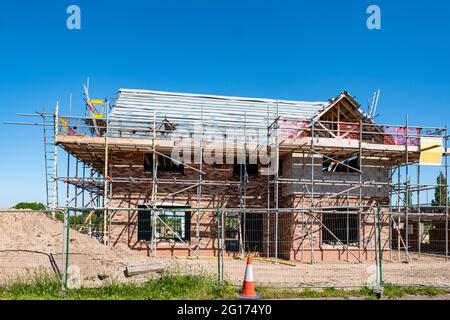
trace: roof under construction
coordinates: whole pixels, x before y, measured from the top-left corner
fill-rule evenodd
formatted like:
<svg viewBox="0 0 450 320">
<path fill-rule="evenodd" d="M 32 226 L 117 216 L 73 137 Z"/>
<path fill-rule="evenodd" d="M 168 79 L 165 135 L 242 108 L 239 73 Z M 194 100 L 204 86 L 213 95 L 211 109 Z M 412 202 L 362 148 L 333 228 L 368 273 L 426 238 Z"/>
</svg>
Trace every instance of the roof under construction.
<svg viewBox="0 0 450 320">
<path fill-rule="evenodd" d="M 248 128 L 267 128 L 277 117 L 298 120 L 309 120 L 313 118 L 329 106 L 331 102 L 314 102 L 235 97 L 212 95 L 179 93 L 143 90 L 121 89 L 115 104 L 109 116 L 109 124 L 112 132 L 125 128 L 130 129 L 130 125 L 135 127 L 150 128 L 156 116 L 157 122 L 164 119 L 188 126 L 202 122 L 211 127 L 221 127 L 234 126 L 238 123 L 246 123 Z"/>
</svg>

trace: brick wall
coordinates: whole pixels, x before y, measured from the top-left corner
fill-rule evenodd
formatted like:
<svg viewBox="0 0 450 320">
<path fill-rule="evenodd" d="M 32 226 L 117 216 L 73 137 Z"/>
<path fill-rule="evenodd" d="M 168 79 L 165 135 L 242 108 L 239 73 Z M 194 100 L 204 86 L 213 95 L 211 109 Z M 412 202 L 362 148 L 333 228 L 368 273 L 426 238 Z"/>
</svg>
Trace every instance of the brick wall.
<svg viewBox="0 0 450 320">
<path fill-rule="evenodd" d="M 217 206 L 222 208 L 239 207 L 239 185 L 202 185 L 202 197 L 198 205 L 208 210 L 196 212 L 197 202 L 197 188 L 192 188 L 173 196 L 169 195 L 189 186 L 181 182 L 181 180 L 198 180 L 199 172 L 185 166 L 183 175 L 171 173 L 158 173 L 158 180 L 171 179 L 171 184 L 158 183 L 157 199 L 165 199 L 159 205 L 168 206 L 191 207 L 191 234 L 190 247 L 194 250 L 198 249 L 200 255 L 215 255 L 217 251 Z M 129 182 L 113 183 L 110 203 L 110 207 L 119 208 L 135 208 L 150 201 L 151 193 L 151 172 L 144 172 L 143 163 L 143 154 L 135 153 L 114 153 L 110 173 L 115 179 L 120 178 Z M 311 241 L 305 233 L 307 214 L 289 212 L 278 214 L 278 254 L 280 258 L 309 261 L 311 253 Z M 111 230 L 110 238 L 113 243 L 122 243 L 149 254 L 149 244 L 137 241 L 137 211 L 115 211 L 111 219 Z M 317 260 L 333 260 L 346 259 L 351 260 L 356 258 L 341 247 L 324 246 L 321 242 L 321 224 L 317 221 L 312 221 L 312 233 L 313 253 Z M 250 214 L 252 208 L 267 208 L 267 176 L 249 177 L 246 202 Z M 261 239 L 262 243 L 260 256 L 275 256 L 275 233 L 276 217 L 275 213 L 260 213 L 262 217 Z M 351 248 L 354 254 L 362 259 L 373 259 L 373 217 L 363 216 L 361 222 L 361 247 Z M 310 196 L 291 192 L 292 188 L 280 183 L 279 207 L 292 208 L 310 207 Z M 203 165 L 204 180 L 238 182 L 240 177 L 233 177 L 233 165 Z M 157 242 L 157 256 L 193 255 L 190 249 L 182 242 Z M 321 206 L 344 205 L 353 205 L 359 201 L 354 197 L 348 203 L 345 196 L 337 199 L 322 202 Z M 364 204 L 372 204 L 379 200 L 386 204 L 385 191 L 375 194 L 373 198 L 365 194 Z M 291 176 L 292 159 L 285 159 L 283 163 L 283 173 Z M 383 227 L 382 240 L 386 247 L 388 228 Z M 273 209 L 273 184 L 270 188 L 270 205 Z M 133 182 L 130 177 L 148 179 L 141 182 Z M 315 219 L 321 219 L 317 214 Z M 382 174 L 380 180 L 385 178 Z"/>
</svg>

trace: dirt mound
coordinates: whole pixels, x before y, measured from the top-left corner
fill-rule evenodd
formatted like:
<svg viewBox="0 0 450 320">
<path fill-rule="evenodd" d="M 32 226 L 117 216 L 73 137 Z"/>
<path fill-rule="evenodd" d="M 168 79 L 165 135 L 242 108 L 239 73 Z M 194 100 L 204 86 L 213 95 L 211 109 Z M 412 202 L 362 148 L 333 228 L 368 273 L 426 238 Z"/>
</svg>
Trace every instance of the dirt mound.
<svg viewBox="0 0 450 320">
<path fill-rule="evenodd" d="M 61 269 L 63 245 L 63 223 L 44 213 L 26 213 L 18 211 L 0 214 L 0 283 L 20 274 L 43 270 L 57 273 Z M 127 246 L 120 244 L 113 246 L 106 246 L 94 239 L 71 228 L 69 247 L 69 265 L 80 269 L 82 285 L 95 285 L 106 279 L 112 279 L 120 281 L 126 281 L 123 271 L 127 265 L 153 263 L 156 259 L 147 257 L 136 251 L 131 250 Z"/>
</svg>

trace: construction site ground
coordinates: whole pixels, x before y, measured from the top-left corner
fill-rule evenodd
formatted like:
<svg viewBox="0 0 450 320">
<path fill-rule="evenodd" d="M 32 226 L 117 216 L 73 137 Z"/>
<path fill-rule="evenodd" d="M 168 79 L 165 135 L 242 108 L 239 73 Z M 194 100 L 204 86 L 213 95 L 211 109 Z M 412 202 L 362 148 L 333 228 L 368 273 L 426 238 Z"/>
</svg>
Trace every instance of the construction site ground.
<svg viewBox="0 0 450 320">
<path fill-rule="evenodd" d="M 7 282 L 18 276 L 43 272 L 57 273 L 61 271 L 63 245 L 63 227 L 61 222 L 44 213 L 24 213 L 14 211 L 0 214 L 0 284 Z M 144 281 L 150 277 L 156 277 L 161 275 L 154 272 L 127 278 L 124 274 L 125 267 L 133 265 L 160 264 L 166 272 L 175 272 L 183 274 L 194 274 L 205 273 L 217 276 L 218 262 L 216 257 L 187 258 L 177 257 L 164 258 L 160 257 L 155 258 L 147 257 L 141 253 L 130 249 L 124 245 L 106 246 L 85 234 L 71 229 L 69 243 L 70 249 L 69 266 L 76 266 L 80 271 L 81 284 L 85 286 L 96 286 L 111 280 L 120 282 L 133 281 Z M 330 262 L 302 263 L 290 261 L 290 265 L 273 263 L 260 260 L 253 260 L 253 271 L 256 284 L 260 286 L 277 287 L 332 287 L 339 288 L 371 286 L 375 276 L 375 262 L 354 263 L 344 262 Z M 442 257 L 423 254 L 420 258 L 413 255 L 410 263 L 385 261 L 382 265 L 384 282 L 404 286 L 417 286 L 450 287 L 450 264 Z M 236 285 L 241 285 L 245 271 L 245 259 L 225 258 L 223 262 L 224 279 Z"/>
<path fill-rule="evenodd" d="M 279 264 L 257 260 L 253 260 L 253 270 L 255 282 L 260 286 L 277 287 L 332 287 L 337 288 L 371 286 L 375 276 L 375 262 L 351 263 L 343 261 L 339 262 L 331 262 L 301 263 L 290 261 L 292 265 Z M 383 261 L 383 282 L 404 286 L 415 286 L 450 287 L 450 265 L 442 258 L 422 255 L 420 260 L 412 256 L 412 261 L 408 263 L 402 262 Z M 181 270 L 189 270 L 189 272 L 196 272 L 203 271 L 209 273 L 217 273 L 217 261 L 210 258 L 202 258 L 200 259 L 175 259 Z M 229 258 L 224 260 L 224 278 L 236 285 L 241 285 L 245 271 L 245 260 Z"/>
</svg>

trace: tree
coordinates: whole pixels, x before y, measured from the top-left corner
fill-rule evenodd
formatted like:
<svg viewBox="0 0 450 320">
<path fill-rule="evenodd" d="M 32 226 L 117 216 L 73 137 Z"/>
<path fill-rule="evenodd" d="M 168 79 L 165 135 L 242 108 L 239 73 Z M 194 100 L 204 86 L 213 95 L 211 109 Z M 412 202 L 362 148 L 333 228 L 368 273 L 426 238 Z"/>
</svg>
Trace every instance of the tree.
<svg viewBox="0 0 450 320">
<path fill-rule="evenodd" d="M 435 189 L 435 193 L 434 200 L 432 200 L 432 206 L 445 206 L 446 204 L 446 199 L 448 196 L 447 184 L 447 180 L 442 172 L 440 172 L 436 180 L 437 187 L 436 185 Z"/>
<path fill-rule="evenodd" d="M 407 201 L 407 206 L 409 207 L 413 206 L 413 194 L 410 188 L 409 187 L 407 193 L 405 189 L 405 203 L 407 198 L 408 203 Z M 408 177 L 407 186 L 410 186 L 410 180 Z"/>
<path fill-rule="evenodd" d="M 12 207 L 15 209 L 21 209 L 38 210 L 46 210 L 46 208 L 44 204 L 35 202 L 21 202 Z"/>
</svg>

